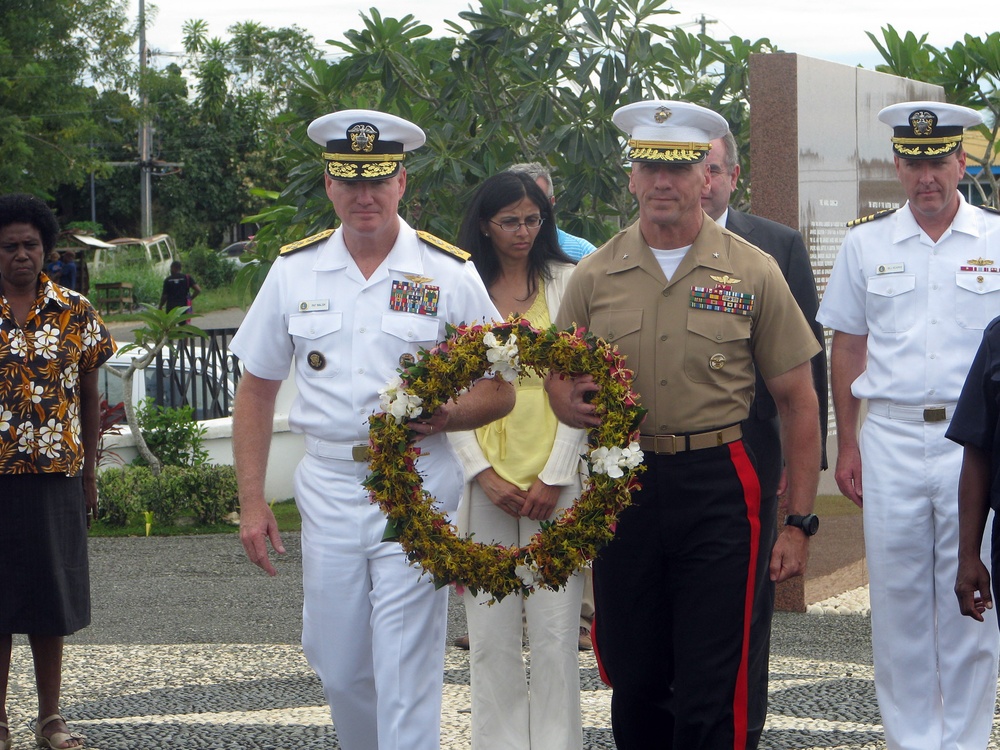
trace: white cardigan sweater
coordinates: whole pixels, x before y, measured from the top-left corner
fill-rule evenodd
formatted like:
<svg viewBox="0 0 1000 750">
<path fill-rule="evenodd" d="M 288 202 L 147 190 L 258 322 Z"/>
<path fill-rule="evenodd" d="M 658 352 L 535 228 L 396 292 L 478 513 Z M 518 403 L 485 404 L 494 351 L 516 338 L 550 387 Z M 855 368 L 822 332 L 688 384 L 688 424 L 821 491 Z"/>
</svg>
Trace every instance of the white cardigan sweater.
<svg viewBox="0 0 1000 750">
<path fill-rule="evenodd" d="M 575 483 L 580 485 L 583 467 L 581 456 L 586 450 L 587 435 L 585 430 L 570 427 L 559 421 L 552 449 L 545 465 L 537 477 L 549 486 L 567 486 Z M 490 466 L 479 444 L 474 431 L 456 431 L 447 434 L 462 464 L 464 476 L 467 485 L 474 481 L 476 476 Z M 545 298 L 551 320 L 555 319 L 569 278 L 575 266 L 571 264 L 559 263 L 551 266 L 552 278 L 545 283 Z M 457 524 L 461 532 L 468 533 L 468 510 L 467 505 L 468 485 L 458 512 Z"/>
</svg>

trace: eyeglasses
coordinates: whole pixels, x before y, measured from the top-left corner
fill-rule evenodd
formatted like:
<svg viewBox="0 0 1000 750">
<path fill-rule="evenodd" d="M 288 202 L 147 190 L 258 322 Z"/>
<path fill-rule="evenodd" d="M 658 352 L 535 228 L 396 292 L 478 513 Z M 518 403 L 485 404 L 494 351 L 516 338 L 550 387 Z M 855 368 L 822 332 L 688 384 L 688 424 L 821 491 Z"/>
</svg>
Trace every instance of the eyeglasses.
<svg viewBox="0 0 1000 750">
<path fill-rule="evenodd" d="M 504 231 L 509 232 L 515 232 L 519 230 L 522 225 L 531 230 L 537 229 L 544 223 L 544 218 L 537 216 L 529 216 L 522 222 L 512 218 L 508 218 L 498 222 L 490 220 L 491 223 L 499 227 Z"/>
</svg>

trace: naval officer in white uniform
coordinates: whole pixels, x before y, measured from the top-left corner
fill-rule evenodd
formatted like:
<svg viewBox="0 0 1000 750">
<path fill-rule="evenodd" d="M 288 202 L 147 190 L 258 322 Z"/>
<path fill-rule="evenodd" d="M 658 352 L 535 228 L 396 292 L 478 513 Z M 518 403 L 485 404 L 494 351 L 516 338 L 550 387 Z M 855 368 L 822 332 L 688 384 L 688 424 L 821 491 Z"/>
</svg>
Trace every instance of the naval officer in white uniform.
<svg viewBox="0 0 1000 750">
<path fill-rule="evenodd" d="M 889 750 L 983 750 L 987 745 L 994 713 L 997 675 L 998 636 L 995 611 L 985 612 L 986 623 L 961 616 L 953 594 L 958 561 L 958 483 L 963 449 L 944 436 L 985 327 L 1000 311 L 1000 215 L 969 205 L 956 189 L 967 164 L 962 145 L 964 129 L 983 122 L 978 113 L 964 107 L 920 100 L 883 108 L 878 118 L 893 128 L 892 146 L 897 174 L 909 200 L 900 208 L 852 222 L 834 267 L 816 320 L 834 330 L 831 361 L 838 444 L 836 476 L 841 491 L 863 509 L 867 561 L 869 570 L 876 691 Z M 868 399 L 868 412 L 858 437 L 860 402 Z"/>
<path fill-rule="evenodd" d="M 448 592 L 408 563 L 399 543 L 382 541 L 386 518 L 361 484 L 367 474 L 368 415 L 380 409 L 378 392 L 409 358 L 446 337 L 445 325 L 500 319 L 467 254 L 409 226 L 396 213 L 406 185 L 404 153 L 425 143 L 424 131 L 404 119 L 370 110 L 349 110 L 326 115 L 309 124 L 308 135 L 324 148 L 326 191 L 341 222 L 340 227 L 285 247 L 273 266 L 231 346 L 247 368 L 234 405 L 234 449 L 240 493 L 241 538 L 250 560 L 274 576 L 266 544 L 283 553 L 280 536 L 263 491 L 276 392 L 294 364 L 298 394 L 288 418 L 292 430 L 305 434 L 306 453 L 295 474 L 295 498 L 301 513 L 304 592 L 303 649 L 321 679 L 341 747 L 347 750 L 438 750 Z M 425 488 L 449 511 L 456 507 L 462 491 L 462 470 L 443 432 L 475 428 L 504 416 L 514 404 L 513 387 L 498 380 L 479 380 L 464 396 L 409 424 L 425 453 L 418 462 Z"/>
</svg>

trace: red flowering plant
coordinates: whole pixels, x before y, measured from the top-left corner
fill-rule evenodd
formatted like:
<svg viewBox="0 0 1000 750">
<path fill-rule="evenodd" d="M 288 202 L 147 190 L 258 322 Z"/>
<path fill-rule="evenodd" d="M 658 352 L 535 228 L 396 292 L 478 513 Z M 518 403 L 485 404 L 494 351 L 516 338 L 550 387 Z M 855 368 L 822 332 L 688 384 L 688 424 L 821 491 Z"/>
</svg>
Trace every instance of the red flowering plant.
<svg viewBox="0 0 1000 750">
<path fill-rule="evenodd" d="M 619 513 L 630 503 L 631 492 L 638 488 L 637 476 L 644 468 L 636 430 L 645 414 L 632 387 L 632 375 L 618 349 L 582 328 L 537 330 L 521 318 L 501 323 L 448 327 L 448 339 L 430 350 L 420 350 L 415 362 L 402 370 L 380 393 L 383 411 L 370 416 L 370 472 L 364 484 L 389 518 L 385 538 L 399 540 L 411 562 L 419 565 L 441 585 L 457 582 L 474 592 L 487 591 L 498 601 L 510 593 L 529 594 L 539 586 L 557 590 L 611 540 Z M 546 522 L 525 547 L 482 544 L 459 536 L 424 488 L 415 464 L 420 450 L 405 422 L 460 396 L 473 382 L 487 375 L 513 381 L 529 371 L 592 375 L 599 388 L 593 402 L 602 424 L 588 433 L 589 452 L 582 457 L 590 470 L 581 495 L 572 506 Z"/>
</svg>

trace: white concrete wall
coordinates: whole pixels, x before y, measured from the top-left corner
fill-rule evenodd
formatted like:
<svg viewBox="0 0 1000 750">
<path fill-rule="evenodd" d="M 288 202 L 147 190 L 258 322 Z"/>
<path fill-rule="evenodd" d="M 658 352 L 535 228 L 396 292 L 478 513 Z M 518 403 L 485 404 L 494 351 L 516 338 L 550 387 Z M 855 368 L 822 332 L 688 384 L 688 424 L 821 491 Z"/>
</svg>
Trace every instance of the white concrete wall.
<svg viewBox="0 0 1000 750">
<path fill-rule="evenodd" d="M 290 432 L 288 425 L 288 412 L 297 392 L 292 378 L 283 382 L 276 401 L 272 438 L 265 484 L 265 499 L 282 501 L 293 497 L 293 479 L 294 471 L 304 453 L 303 435 Z M 227 417 L 200 422 L 207 429 L 203 445 L 209 456 L 209 463 L 229 466 L 233 463 L 232 446 L 232 419 Z M 127 465 L 138 455 L 129 427 L 123 425 L 120 434 L 105 436 L 104 446 L 118 454 Z"/>
</svg>

